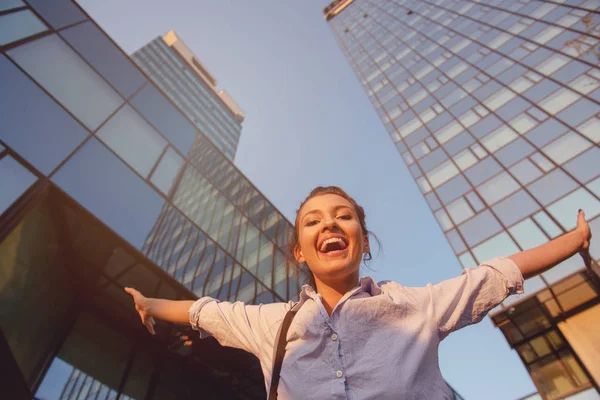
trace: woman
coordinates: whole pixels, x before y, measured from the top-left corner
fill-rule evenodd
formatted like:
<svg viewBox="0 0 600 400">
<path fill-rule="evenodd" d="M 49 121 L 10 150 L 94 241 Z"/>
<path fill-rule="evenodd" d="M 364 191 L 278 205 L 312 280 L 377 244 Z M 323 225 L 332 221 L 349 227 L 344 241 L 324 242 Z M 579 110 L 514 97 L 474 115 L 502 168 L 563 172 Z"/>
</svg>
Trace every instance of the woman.
<svg viewBox="0 0 600 400">
<path fill-rule="evenodd" d="M 591 233 L 583 212 L 579 211 L 576 229 L 539 247 L 484 263 L 477 268 L 464 270 L 461 276 L 437 284 L 419 288 L 409 288 L 394 282 L 375 283 L 370 277 L 359 278 L 359 268 L 362 260 L 370 259 L 370 245 L 364 210 L 344 191 L 336 187 L 319 187 L 312 191 L 297 213 L 291 249 L 296 260 L 307 265 L 311 273 L 311 285 L 304 286 L 298 303 L 280 303 L 261 305 L 222 302 L 206 297 L 195 301 L 172 301 L 146 298 L 133 288 L 124 289 L 132 296 L 143 323 L 154 335 L 154 317 L 176 323 L 189 323 L 204 337 L 212 335 L 223 345 L 243 349 L 256 355 L 260 361 L 268 393 L 271 385 L 275 344 L 283 320 L 290 308 L 297 312 L 284 338 L 285 352 L 277 392 L 280 399 L 386 399 L 452 399 L 451 394 L 440 372 L 438 364 L 438 343 L 450 333 L 467 325 L 478 322 L 493 308 L 512 293 L 522 293 L 523 280 L 538 275 L 578 252 L 585 258 L 590 256 L 588 250 Z"/>
</svg>

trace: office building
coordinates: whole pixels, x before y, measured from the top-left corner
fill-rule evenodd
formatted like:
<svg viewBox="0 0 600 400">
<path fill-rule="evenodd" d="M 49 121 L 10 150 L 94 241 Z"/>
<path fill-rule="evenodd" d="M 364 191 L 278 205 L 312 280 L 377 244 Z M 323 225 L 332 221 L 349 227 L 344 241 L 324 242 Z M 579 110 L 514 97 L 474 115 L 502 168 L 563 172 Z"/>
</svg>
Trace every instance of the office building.
<svg viewBox="0 0 600 400">
<path fill-rule="evenodd" d="M 131 57 L 134 61 L 156 84 L 186 115 L 202 133 L 209 138 L 216 147 L 220 150 L 231 160 L 235 157 L 244 118 L 244 113 L 233 99 L 226 91 L 217 89 L 217 81 L 214 77 L 180 38 L 172 30 L 164 35 L 153 40 L 135 52 Z"/>
<path fill-rule="evenodd" d="M 565 2 L 507 0 L 490 2 L 438 0 L 344 0 L 332 2 L 323 12 L 330 28 L 464 269 L 497 256 L 506 256 L 541 244 L 574 228 L 578 208 L 584 209 L 593 232 L 600 232 L 600 68 L 598 2 L 581 0 Z M 587 271 L 578 256 L 525 283 L 526 296 L 513 296 L 492 312 L 492 318 L 524 362 L 543 399 L 560 399 L 585 390 L 597 390 L 600 382 L 598 321 L 600 312 L 598 278 L 599 242 L 594 242 L 590 250 L 595 264 Z"/>
<path fill-rule="evenodd" d="M 251 303 L 294 300 L 305 278 L 285 256 L 285 245 L 292 226 L 174 102 L 141 71 L 77 4 L 68 0 L 13 0 L 0 3 L 0 248 L 0 366 L 0 390 L 4 398 L 17 399 L 127 398 L 146 399 L 257 399 L 266 397 L 259 362 L 246 352 L 221 347 L 213 339 L 199 340 L 189 327 L 157 322 L 157 336 L 148 335 L 123 288 L 131 285 L 150 298 L 193 299 L 205 295 Z"/>
</svg>

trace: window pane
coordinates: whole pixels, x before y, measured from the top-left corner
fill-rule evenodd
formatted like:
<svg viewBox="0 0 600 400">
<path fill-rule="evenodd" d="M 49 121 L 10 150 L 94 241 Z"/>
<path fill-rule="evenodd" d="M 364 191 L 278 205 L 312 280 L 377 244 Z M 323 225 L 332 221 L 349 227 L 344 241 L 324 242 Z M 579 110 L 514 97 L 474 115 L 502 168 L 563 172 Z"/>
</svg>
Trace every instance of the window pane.
<svg viewBox="0 0 600 400">
<path fill-rule="evenodd" d="M 563 230 L 557 225 L 554 222 L 544 211 L 541 211 L 533 217 L 547 234 L 550 238 L 554 238 L 558 236 L 563 233 Z"/>
<path fill-rule="evenodd" d="M 98 137 L 110 147 L 139 173 L 145 178 L 149 173 L 166 145 L 166 141 L 141 117 L 132 109 L 126 105 L 121 109 L 98 131 Z"/>
<path fill-rule="evenodd" d="M 151 181 L 154 184 L 167 196 L 173 184 L 183 165 L 183 158 L 170 147 L 169 147 L 157 167 L 152 176 Z"/>
<path fill-rule="evenodd" d="M 564 167 L 568 172 L 581 182 L 586 182 L 600 175 L 600 148 L 594 146 L 582 154 L 566 163 Z"/>
<path fill-rule="evenodd" d="M 475 185 L 478 185 L 500 172 L 502 168 L 497 161 L 495 161 L 492 157 L 488 157 L 483 160 L 469 169 L 465 172 L 470 181 Z"/>
<path fill-rule="evenodd" d="M 131 104 L 173 144 L 184 154 L 188 154 L 198 132 L 190 122 L 151 84 L 147 84 L 131 101 Z"/>
<path fill-rule="evenodd" d="M 8 155 L 0 159 L 0 186 L 2 189 L 0 192 L 0 215 L 14 203 L 37 179 L 33 174 L 10 156 Z"/>
<path fill-rule="evenodd" d="M 459 173 L 458 169 L 450 160 L 445 162 L 431 171 L 427 173 L 427 176 L 431 185 L 435 188 L 439 186 L 445 182 Z"/>
<path fill-rule="evenodd" d="M 591 140 L 596 143 L 600 143 L 600 118 L 593 118 L 578 127 L 578 131 L 580 132 Z"/>
<path fill-rule="evenodd" d="M 470 253 L 471 252 L 467 252 L 459 256 L 459 259 L 464 269 L 465 268 L 469 268 L 476 267 L 477 263 L 473 257 Z"/>
<path fill-rule="evenodd" d="M 30 10 L 21 11 L 4 15 L 0 15 L 0 45 L 5 45 L 10 43 L 33 35 L 47 30 L 47 28 Z"/>
<path fill-rule="evenodd" d="M 454 226 L 453 225 L 451 221 L 446 212 L 442 209 L 439 209 L 435 214 L 435 216 L 443 230 L 446 231 L 452 228 Z"/>
<path fill-rule="evenodd" d="M 56 29 L 87 19 L 82 11 L 70 0 L 54 0 L 50 1 L 46 0 L 29 0 L 28 2 L 50 25 Z"/>
<path fill-rule="evenodd" d="M 124 100 L 94 71 L 56 35 L 52 35 L 18 47 L 8 52 L 9 56 L 15 60 L 18 64 L 90 129 L 95 130 Z"/>
<path fill-rule="evenodd" d="M 126 98 L 130 96 L 147 81 L 141 73 L 133 64 L 107 37 L 93 22 L 86 22 L 65 30 L 60 33 L 68 43 L 72 45 L 75 49 L 78 52 Z"/>
<path fill-rule="evenodd" d="M 89 133 L 13 64 L 6 58 L 0 55 L 0 87 L 11 95 L 0 95 L 0 120 L 2 124 L 0 131 L 0 138 L 4 141 L 42 173 L 48 175 Z"/>
<path fill-rule="evenodd" d="M 547 208 L 548 212 L 567 230 L 575 229 L 576 225 L 578 209 L 583 209 L 588 220 L 600 214 L 600 202 L 586 190 L 584 188 L 580 188 L 572 193 L 553 204 Z"/>
<path fill-rule="evenodd" d="M 557 199 L 563 195 L 570 192 L 578 186 L 576 182 L 565 174 L 563 171 L 556 169 L 540 179 L 529 185 L 529 188 L 534 197 L 535 197 L 544 205 L 546 205 Z"/>
<path fill-rule="evenodd" d="M 533 248 L 545 243 L 548 239 L 539 227 L 529 218 L 508 229 L 523 250 Z"/>
<path fill-rule="evenodd" d="M 455 253 L 458 254 L 466 250 L 466 247 L 462 239 L 461 239 L 459 234 L 457 233 L 456 229 L 453 229 L 446 234 L 448 240 Z"/>
<path fill-rule="evenodd" d="M 475 257 L 479 263 L 482 263 L 497 257 L 507 257 L 520 251 L 514 242 L 505 231 L 490 239 L 474 248 L 473 251 Z"/>
<path fill-rule="evenodd" d="M 162 208 L 164 201 L 157 193 L 97 140 L 92 138 L 62 167 L 52 179 L 61 188 L 122 237 L 140 250 L 148 234 L 151 230 Z"/>
<path fill-rule="evenodd" d="M 459 175 L 454 178 L 440 186 L 436 191 L 441 201 L 446 204 L 451 201 L 460 196 L 472 188 L 470 185 L 462 175 Z"/>
<path fill-rule="evenodd" d="M 562 110 L 570 105 L 580 98 L 578 94 L 570 90 L 566 89 L 560 89 L 549 97 L 540 103 L 540 107 L 545 110 L 550 114 L 554 114 Z"/>
<path fill-rule="evenodd" d="M 447 205 L 447 209 L 450 215 L 454 221 L 457 225 L 474 215 L 473 211 L 469 205 L 463 197 L 462 197 Z"/>
<path fill-rule="evenodd" d="M 488 238 L 494 234 L 502 230 L 502 228 L 490 211 L 486 210 L 465 222 L 465 223 L 458 227 L 463 237 L 469 246 L 472 246 Z"/>
<path fill-rule="evenodd" d="M 489 205 L 493 204 L 499 200 L 519 189 L 519 185 L 507 172 L 503 172 L 482 184 L 477 190 L 478 192 Z"/>
<path fill-rule="evenodd" d="M 26 4 L 21 0 L 3 0 L 1 1 L 0 2 L 0 10 L 5 10 L 26 6 Z"/>
<path fill-rule="evenodd" d="M 500 220 L 507 226 L 509 226 L 532 213 L 537 211 L 540 207 L 530 195 L 522 189 L 511 196 L 501 201 L 492 207 L 492 208 Z"/>
<path fill-rule="evenodd" d="M 510 172 L 514 175 L 519 182 L 524 185 L 529 183 L 537 178 L 543 174 L 530 160 L 526 159 L 517 164 L 510 168 Z"/>
<path fill-rule="evenodd" d="M 544 153 L 558 164 L 561 164 L 581 153 L 592 145 L 590 142 L 574 132 L 569 132 L 549 144 L 541 149 Z"/>
</svg>

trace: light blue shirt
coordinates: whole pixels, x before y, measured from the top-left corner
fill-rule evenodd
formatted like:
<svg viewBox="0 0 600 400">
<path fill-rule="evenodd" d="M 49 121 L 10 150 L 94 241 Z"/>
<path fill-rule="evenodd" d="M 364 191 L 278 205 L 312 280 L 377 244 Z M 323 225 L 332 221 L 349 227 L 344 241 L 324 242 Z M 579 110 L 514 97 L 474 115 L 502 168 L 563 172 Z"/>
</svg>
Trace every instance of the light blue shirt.
<svg viewBox="0 0 600 400">
<path fill-rule="evenodd" d="M 479 321 L 510 294 L 523 292 L 523 277 L 514 262 L 508 259 L 498 258 L 483 264 L 477 268 L 464 270 L 461 276 L 437 284 L 419 288 L 411 288 L 389 281 L 377 284 L 369 277 L 362 278 L 358 286 L 346 293 L 329 316 L 322 303 L 321 296 L 309 286 L 304 286 L 298 303 L 278 303 L 262 305 L 222 302 L 206 297 L 195 302 L 189 310 L 190 322 L 202 337 L 213 336 L 223 345 L 243 349 L 255 355 L 260 361 L 268 394 L 271 381 L 274 347 L 279 329 L 286 313 L 293 305 L 298 311 L 287 334 L 287 343 L 278 391 L 278 399 L 388 399 L 425 400 L 452 399 L 452 395 L 441 374 L 438 362 L 438 344 L 451 332 Z"/>
</svg>

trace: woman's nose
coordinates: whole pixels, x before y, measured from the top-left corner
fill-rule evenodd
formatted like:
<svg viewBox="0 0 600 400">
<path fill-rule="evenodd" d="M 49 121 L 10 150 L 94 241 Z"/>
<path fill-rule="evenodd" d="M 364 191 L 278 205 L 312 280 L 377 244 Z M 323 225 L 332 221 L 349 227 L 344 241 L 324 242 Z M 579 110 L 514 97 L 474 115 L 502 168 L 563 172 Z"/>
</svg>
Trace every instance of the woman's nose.
<svg viewBox="0 0 600 400">
<path fill-rule="evenodd" d="M 323 221 L 323 226 L 322 231 L 329 229 L 330 230 L 337 226 L 337 224 L 334 218 L 330 217 L 326 217 Z"/>
</svg>

